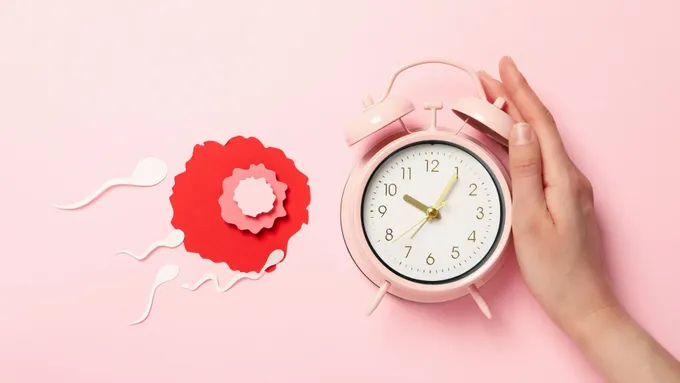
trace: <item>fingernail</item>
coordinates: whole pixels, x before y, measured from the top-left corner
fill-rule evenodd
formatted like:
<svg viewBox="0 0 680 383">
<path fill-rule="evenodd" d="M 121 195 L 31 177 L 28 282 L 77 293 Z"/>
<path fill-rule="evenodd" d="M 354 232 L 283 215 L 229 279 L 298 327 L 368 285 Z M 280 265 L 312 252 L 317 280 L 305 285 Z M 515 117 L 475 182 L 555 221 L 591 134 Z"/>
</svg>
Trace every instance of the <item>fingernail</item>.
<svg viewBox="0 0 680 383">
<path fill-rule="evenodd" d="M 513 59 L 509 56 L 505 56 L 505 57 L 510 64 L 516 69 L 517 67 Z"/>
<path fill-rule="evenodd" d="M 519 146 L 520 145 L 525 145 L 529 143 L 533 140 L 533 131 L 531 127 L 525 122 L 521 122 L 514 125 L 511 130 L 510 137 L 510 141 L 511 145 Z"/>
</svg>

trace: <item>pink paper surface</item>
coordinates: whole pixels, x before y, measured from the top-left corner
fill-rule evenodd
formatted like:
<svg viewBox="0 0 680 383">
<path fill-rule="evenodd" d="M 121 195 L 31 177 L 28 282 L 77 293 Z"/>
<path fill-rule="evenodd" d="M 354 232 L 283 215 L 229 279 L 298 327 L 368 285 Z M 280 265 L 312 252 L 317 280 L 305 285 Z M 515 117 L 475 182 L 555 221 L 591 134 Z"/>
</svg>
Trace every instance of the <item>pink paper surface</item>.
<svg viewBox="0 0 680 383">
<path fill-rule="evenodd" d="M 487 322 L 470 298 L 442 305 L 417 305 L 387 297 L 370 319 L 364 313 L 376 290 L 349 259 L 339 228 L 339 200 L 355 154 L 344 146 L 343 125 L 361 110 L 361 99 L 368 93 L 380 97 L 393 70 L 413 60 L 435 56 L 457 59 L 495 74 L 497 59 L 511 54 L 557 117 L 572 157 L 593 182 L 614 285 L 631 313 L 676 356 L 680 356 L 680 280 L 678 175 L 677 91 L 680 87 L 680 56 L 676 51 L 680 2 L 667 0 L 481 1 L 388 1 L 187 1 L 55 1 L 7 0 L 0 3 L 0 235 L 3 245 L 0 272 L 0 381 L 5 382 L 238 382 L 599 382 L 599 377 L 539 308 L 522 281 L 513 260 L 482 291 L 495 317 Z M 218 295 L 211 287 L 188 293 L 179 284 L 198 280 L 211 264 L 180 249 L 161 249 L 144 263 L 114 255 L 121 247 L 140 248 L 170 232 L 172 176 L 181 172 L 195 145 L 210 140 L 223 143 L 235 135 L 253 136 L 285 151 L 308 176 L 314 199 L 309 207 L 310 223 L 290 240 L 285 261 L 266 277 Z M 112 176 L 125 174 L 147 155 L 166 160 L 171 177 L 154 189 L 119 188 L 78 213 L 59 211 L 50 204 L 77 199 Z M 458 96 L 471 94 L 473 88 L 465 74 L 435 67 L 413 70 L 398 79 L 394 94 L 409 95 L 417 104 L 440 99 L 448 109 Z M 148 288 L 160 266 L 169 262 L 180 266 L 180 277 L 159 290 L 151 317 L 141 326 L 126 326 L 146 303 Z M 427 123 L 430 115 L 420 111 L 409 118 Z M 440 113 L 442 125 L 455 123 L 450 113 Z"/>
</svg>

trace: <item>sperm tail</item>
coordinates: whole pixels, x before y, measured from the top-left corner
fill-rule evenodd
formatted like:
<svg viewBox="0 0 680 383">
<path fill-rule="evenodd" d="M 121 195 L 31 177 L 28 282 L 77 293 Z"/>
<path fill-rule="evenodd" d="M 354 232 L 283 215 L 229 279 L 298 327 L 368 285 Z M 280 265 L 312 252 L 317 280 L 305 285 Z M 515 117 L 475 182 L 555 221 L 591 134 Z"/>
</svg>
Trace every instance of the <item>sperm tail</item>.
<svg viewBox="0 0 680 383">
<path fill-rule="evenodd" d="M 219 290 L 219 282 L 218 277 L 214 274 L 207 274 L 193 287 L 191 287 L 188 283 L 184 283 L 180 286 L 183 288 L 191 291 L 195 291 L 204 284 L 209 281 L 214 281 L 218 288 Z"/>
<path fill-rule="evenodd" d="M 107 190 L 112 187 L 120 184 L 125 181 L 121 179 L 115 179 L 106 182 L 96 191 L 90 195 L 79 201 L 71 204 L 61 205 L 53 204 L 53 207 L 63 210 L 74 210 L 79 209 L 86 206 L 99 197 Z"/>
<path fill-rule="evenodd" d="M 133 253 L 129 251 L 124 250 L 117 253 L 117 255 L 124 254 L 129 256 L 139 261 L 141 261 L 145 259 L 153 252 L 157 249 L 162 246 L 157 243 L 153 243 L 142 255 L 136 255 Z"/>
<path fill-rule="evenodd" d="M 195 291 L 204 284 L 210 281 L 214 282 L 216 291 L 219 293 L 224 293 L 230 289 L 240 281 L 244 279 L 249 279 L 253 280 L 257 279 L 261 277 L 262 273 L 255 274 L 249 273 L 239 273 L 231 280 L 223 286 L 221 286 L 218 277 L 214 274 L 207 274 L 201 278 L 197 284 L 192 287 L 187 283 L 182 284 L 181 287 L 187 290 Z"/>
</svg>

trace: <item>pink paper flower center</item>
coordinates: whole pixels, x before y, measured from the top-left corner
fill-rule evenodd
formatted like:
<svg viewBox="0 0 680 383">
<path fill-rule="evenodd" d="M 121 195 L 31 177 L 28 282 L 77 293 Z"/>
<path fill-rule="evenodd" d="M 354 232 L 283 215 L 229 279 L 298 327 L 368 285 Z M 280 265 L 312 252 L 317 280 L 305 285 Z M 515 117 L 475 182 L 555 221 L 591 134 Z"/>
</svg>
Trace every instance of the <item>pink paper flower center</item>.
<svg viewBox="0 0 680 383">
<path fill-rule="evenodd" d="M 271 187 L 264 178 L 258 178 L 250 177 L 240 181 L 238 185 L 235 189 L 233 199 L 237 204 L 243 214 L 250 217 L 256 217 L 261 214 L 269 212 L 273 209 L 276 198 Z"/>
<path fill-rule="evenodd" d="M 233 174 L 223 180 L 223 193 L 219 199 L 221 210 L 221 215 L 224 221 L 235 226 L 242 231 L 249 231 L 255 235 L 264 229 L 271 229 L 277 219 L 286 216 L 286 210 L 283 205 L 286 195 L 287 185 L 277 180 L 277 174 L 260 164 L 251 166 L 247 169 L 234 169 Z"/>
</svg>

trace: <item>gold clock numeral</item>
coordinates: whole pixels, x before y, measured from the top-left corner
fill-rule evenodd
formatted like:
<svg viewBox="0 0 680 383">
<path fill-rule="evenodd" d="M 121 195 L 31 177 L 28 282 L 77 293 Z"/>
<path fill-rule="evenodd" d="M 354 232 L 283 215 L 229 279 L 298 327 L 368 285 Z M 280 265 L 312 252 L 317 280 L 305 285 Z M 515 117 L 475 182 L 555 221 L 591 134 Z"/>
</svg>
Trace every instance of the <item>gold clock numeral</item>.
<svg viewBox="0 0 680 383">
<path fill-rule="evenodd" d="M 412 171 L 411 167 L 401 167 L 402 173 L 402 179 L 406 180 L 407 179 L 412 179 Z"/>
<path fill-rule="evenodd" d="M 480 220 L 484 218 L 484 212 L 482 207 L 478 207 L 477 210 L 478 214 L 476 216 L 477 219 Z"/>
<path fill-rule="evenodd" d="M 378 207 L 378 211 L 381 215 L 381 219 L 385 215 L 387 211 L 387 207 L 385 205 L 381 205 Z"/>
<path fill-rule="evenodd" d="M 478 187 L 477 184 L 473 183 L 469 185 L 469 187 L 471 190 L 469 194 L 471 196 L 477 196 L 476 192 Z"/>
<path fill-rule="evenodd" d="M 393 230 L 391 228 L 387 228 L 389 229 L 386 229 L 385 239 L 388 241 L 392 241 L 393 237 Z"/>
<path fill-rule="evenodd" d="M 389 183 L 391 184 L 385 184 L 385 195 L 394 196 L 397 194 L 397 189 L 398 191 L 397 185 L 393 183 Z"/>
<path fill-rule="evenodd" d="M 409 245 L 405 246 L 406 249 L 407 247 L 407 252 L 405 258 L 409 258 L 408 257 L 412 249 L 412 246 L 407 246 Z"/>
<path fill-rule="evenodd" d="M 476 242 L 476 232 L 474 229 L 470 235 L 469 234 L 468 240 L 473 241 L 471 242 Z"/>
<path fill-rule="evenodd" d="M 458 249 L 460 247 L 458 246 L 453 246 L 452 252 L 451 255 L 453 259 L 456 259 L 460 257 L 460 253 Z"/>
<path fill-rule="evenodd" d="M 436 159 L 430 161 L 430 160 L 425 159 L 426 167 L 426 172 L 438 172 L 440 171 L 436 168 L 439 166 L 439 161 Z"/>
<path fill-rule="evenodd" d="M 431 252 L 426 259 L 426 263 L 429 265 L 433 265 L 435 263 L 435 259 L 433 258 Z"/>
</svg>

